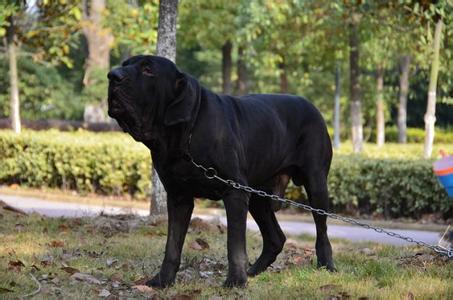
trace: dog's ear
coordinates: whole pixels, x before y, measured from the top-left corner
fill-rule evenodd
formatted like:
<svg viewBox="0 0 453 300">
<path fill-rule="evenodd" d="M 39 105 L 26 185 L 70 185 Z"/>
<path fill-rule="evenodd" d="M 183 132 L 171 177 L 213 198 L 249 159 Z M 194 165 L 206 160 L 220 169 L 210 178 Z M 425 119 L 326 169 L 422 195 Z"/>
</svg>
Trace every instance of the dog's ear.
<svg viewBox="0 0 453 300">
<path fill-rule="evenodd" d="M 164 124 L 167 126 L 171 126 L 180 123 L 187 122 L 191 119 L 197 100 L 196 88 L 189 77 L 185 73 L 180 73 L 176 81 L 175 87 L 176 93 L 176 97 L 168 106 L 165 113 Z"/>
</svg>

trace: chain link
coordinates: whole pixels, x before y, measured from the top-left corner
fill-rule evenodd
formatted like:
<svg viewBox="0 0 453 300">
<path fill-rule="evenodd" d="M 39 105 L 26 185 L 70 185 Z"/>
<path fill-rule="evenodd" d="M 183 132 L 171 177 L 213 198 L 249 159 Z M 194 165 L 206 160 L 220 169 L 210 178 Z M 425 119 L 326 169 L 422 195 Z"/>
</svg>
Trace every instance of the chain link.
<svg viewBox="0 0 453 300">
<path fill-rule="evenodd" d="M 392 237 L 398 238 L 406 241 L 410 243 L 414 243 L 420 246 L 425 247 L 441 255 L 446 255 L 449 259 L 453 258 L 453 249 L 449 249 L 436 245 L 431 245 L 425 242 L 409 237 L 378 227 L 373 226 L 356 220 L 352 218 L 330 213 L 322 209 L 312 207 L 303 203 L 299 203 L 289 199 L 283 198 L 273 194 L 269 194 L 261 190 L 256 190 L 251 187 L 240 184 L 230 179 L 224 179 L 218 176 L 217 171 L 213 168 L 207 168 L 195 162 L 191 156 L 191 163 L 199 169 L 203 170 L 205 177 L 209 179 L 216 179 L 236 189 L 255 194 L 259 196 L 269 198 L 272 200 L 281 202 L 299 208 L 322 215 L 354 225 L 373 230 L 378 233 L 382 233 Z"/>
</svg>

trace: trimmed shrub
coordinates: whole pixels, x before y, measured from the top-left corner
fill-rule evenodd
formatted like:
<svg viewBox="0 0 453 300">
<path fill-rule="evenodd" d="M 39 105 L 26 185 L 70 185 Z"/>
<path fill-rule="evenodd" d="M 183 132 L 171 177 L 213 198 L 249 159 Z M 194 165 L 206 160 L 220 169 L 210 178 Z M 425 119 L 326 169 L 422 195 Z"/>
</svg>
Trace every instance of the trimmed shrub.
<svg viewBox="0 0 453 300">
<path fill-rule="evenodd" d="M 425 134 L 424 129 L 420 128 L 407 128 L 407 143 L 424 143 Z M 436 128 L 435 137 L 435 143 L 440 143 L 449 144 L 453 143 L 453 131 L 444 129 Z M 398 143 L 398 131 L 397 127 L 393 126 L 391 127 L 385 127 L 385 135 L 386 143 Z M 376 141 L 376 132 L 375 127 L 371 130 L 364 128 L 364 135 L 367 139 L 368 142 L 373 143 Z M 342 142 L 350 138 L 350 128 L 342 128 L 341 132 L 341 136 Z M 332 127 L 328 127 L 328 132 L 333 140 L 334 131 Z"/>
<path fill-rule="evenodd" d="M 442 213 L 445 218 L 453 216 L 453 202 L 441 186 L 432 171 L 432 161 L 427 160 L 389 159 L 371 159 L 349 156 L 335 156 L 329 177 L 329 187 L 333 208 L 338 211 L 349 210 L 359 211 L 363 213 L 377 213 L 389 217 L 409 217 L 418 218 L 427 213 Z"/>
<path fill-rule="evenodd" d="M 146 148 L 119 133 L 108 133 L 96 134 L 83 132 L 71 133 L 63 133 L 56 131 L 44 132 L 40 133 L 27 131 L 20 135 L 15 135 L 6 131 L 0 131 L 0 183 L 10 184 L 15 183 L 33 187 L 39 187 L 43 186 L 75 190 L 81 193 L 94 192 L 102 194 L 120 195 L 127 193 L 134 197 L 143 198 L 147 195 L 150 187 L 150 155 Z"/>
</svg>

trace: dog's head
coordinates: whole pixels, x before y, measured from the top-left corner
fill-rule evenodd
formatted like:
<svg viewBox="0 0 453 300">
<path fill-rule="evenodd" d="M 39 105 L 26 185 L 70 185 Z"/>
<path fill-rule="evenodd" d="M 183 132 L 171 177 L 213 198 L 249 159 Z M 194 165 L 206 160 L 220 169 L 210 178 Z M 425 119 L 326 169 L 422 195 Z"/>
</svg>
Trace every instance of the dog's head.
<svg viewBox="0 0 453 300">
<path fill-rule="evenodd" d="M 132 57 L 123 62 L 122 66 L 111 70 L 108 74 L 109 83 L 108 96 L 108 115 L 117 120 L 122 129 L 130 134 L 135 140 L 143 142 L 152 140 L 152 126 L 169 126 L 190 121 L 193 115 L 197 99 L 195 81 L 185 74 L 179 71 L 173 62 L 162 57 L 141 55 Z"/>
</svg>

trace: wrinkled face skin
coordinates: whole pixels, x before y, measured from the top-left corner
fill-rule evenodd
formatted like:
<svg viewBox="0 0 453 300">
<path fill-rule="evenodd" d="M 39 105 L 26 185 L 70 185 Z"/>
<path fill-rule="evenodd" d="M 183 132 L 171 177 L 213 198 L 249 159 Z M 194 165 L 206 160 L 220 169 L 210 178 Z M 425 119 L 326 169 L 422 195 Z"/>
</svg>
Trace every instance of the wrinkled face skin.
<svg viewBox="0 0 453 300">
<path fill-rule="evenodd" d="M 108 113 L 110 117 L 116 119 L 122 129 L 130 134 L 136 141 L 144 142 L 152 140 L 152 128 L 156 123 L 160 122 L 159 116 L 163 116 L 166 108 L 176 95 L 176 83 L 181 74 L 172 62 L 164 58 L 153 56 L 147 56 L 142 55 L 132 57 L 123 62 L 122 66 L 111 70 L 108 74 L 109 83 L 108 94 Z"/>
</svg>

